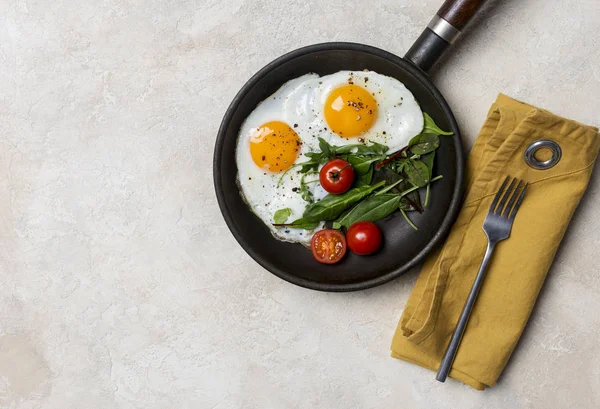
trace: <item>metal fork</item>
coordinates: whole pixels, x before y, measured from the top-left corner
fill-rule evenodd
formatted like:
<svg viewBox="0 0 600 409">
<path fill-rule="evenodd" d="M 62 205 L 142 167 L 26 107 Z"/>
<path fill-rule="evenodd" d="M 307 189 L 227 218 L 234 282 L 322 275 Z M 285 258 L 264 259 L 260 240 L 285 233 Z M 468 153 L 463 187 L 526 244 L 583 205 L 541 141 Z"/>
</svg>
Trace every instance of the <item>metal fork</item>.
<svg viewBox="0 0 600 409">
<path fill-rule="evenodd" d="M 523 200 L 528 185 L 519 180 L 513 178 L 506 190 L 510 177 L 506 177 L 500 189 L 494 198 L 483 225 L 483 229 L 488 239 L 487 249 L 483 260 L 460 316 L 459 320 L 443 358 L 436 376 L 437 380 L 441 382 L 445 381 L 450 371 L 464 332 L 468 323 L 470 314 L 474 305 L 495 247 L 497 243 L 508 238 L 517 212 Z"/>
</svg>

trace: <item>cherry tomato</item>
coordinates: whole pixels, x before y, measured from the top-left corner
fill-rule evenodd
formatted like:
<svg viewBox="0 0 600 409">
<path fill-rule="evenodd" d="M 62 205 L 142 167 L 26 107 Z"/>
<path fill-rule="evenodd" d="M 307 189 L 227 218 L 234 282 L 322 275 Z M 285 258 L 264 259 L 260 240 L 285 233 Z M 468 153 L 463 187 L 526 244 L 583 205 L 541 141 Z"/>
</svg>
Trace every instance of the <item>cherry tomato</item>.
<svg viewBox="0 0 600 409">
<path fill-rule="evenodd" d="M 314 234 L 311 241 L 311 248 L 314 258 L 318 261 L 325 264 L 333 264 L 339 262 L 344 256 L 346 252 L 346 240 L 343 234 L 337 230 L 325 229 L 326 230 L 321 230 Z"/>
<path fill-rule="evenodd" d="M 340 194 L 345 192 L 349 189 L 353 182 L 355 173 L 351 164 L 344 160 L 340 159 L 332 159 L 321 168 L 319 177 L 320 183 L 327 192 L 334 194 Z"/>
<path fill-rule="evenodd" d="M 371 222 L 357 222 L 350 226 L 346 234 L 347 245 L 351 251 L 359 255 L 368 255 L 377 251 L 382 243 L 382 235 L 381 231 L 377 225 Z"/>
</svg>

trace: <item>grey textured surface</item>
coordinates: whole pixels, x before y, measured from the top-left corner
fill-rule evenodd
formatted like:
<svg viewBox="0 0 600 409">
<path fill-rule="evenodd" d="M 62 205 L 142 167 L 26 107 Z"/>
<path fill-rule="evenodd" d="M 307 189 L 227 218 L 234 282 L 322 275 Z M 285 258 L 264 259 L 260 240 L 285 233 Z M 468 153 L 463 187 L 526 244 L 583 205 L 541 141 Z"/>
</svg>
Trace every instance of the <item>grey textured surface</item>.
<svg viewBox="0 0 600 409">
<path fill-rule="evenodd" d="M 452 380 L 437 384 L 432 372 L 389 358 L 389 344 L 398 319 L 416 277 L 416 271 L 383 287 L 353 294 L 324 294 L 293 287 L 266 272 L 244 253 L 227 230 L 217 206 L 212 185 L 211 164 L 215 134 L 224 111 L 239 88 L 260 67 L 286 51 L 315 42 L 338 40 L 364 42 L 403 55 L 442 1 L 386 0 L 370 3 L 344 0 L 188 1 L 80 1 L 0 0 L 0 403 L 1 408 L 218 408 L 517 408 L 600 407 L 600 284 L 596 256 L 600 241 L 597 203 L 600 198 L 600 178 L 594 177 L 557 258 L 527 330 L 498 385 L 482 394 Z M 485 19 L 461 39 L 434 79 L 454 109 L 469 147 L 498 91 L 586 123 L 599 125 L 600 47 L 597 33 L 600 4 L 597 0 L 507 0 L 488 8 Z"/>
</svg>

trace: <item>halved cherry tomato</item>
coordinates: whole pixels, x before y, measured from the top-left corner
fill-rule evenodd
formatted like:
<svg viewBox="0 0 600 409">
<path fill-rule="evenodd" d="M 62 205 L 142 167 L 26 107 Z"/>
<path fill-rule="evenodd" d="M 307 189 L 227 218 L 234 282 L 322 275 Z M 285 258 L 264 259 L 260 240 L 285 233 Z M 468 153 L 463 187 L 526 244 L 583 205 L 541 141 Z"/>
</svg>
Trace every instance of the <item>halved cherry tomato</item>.
<svg viewBox="0 0 600 409">
<path fill-rule="evenodd" d="M 371 222 L 357 222 L 350 226 L 346 234 L 347 244 L 351 251 L 359 255 L 368 255 L 377 251 L 382 243 L 382 235 L 381 231 L 377 225 Z"/>
<path fill-rule="evenodd" d="M 311 242 L 311 248 L 314 258 L 318 261 L 325 264 L 333 264 L 339 262 L 344 256 L 346 252 L 346 240 L 343 234 L 337 230 L 327 229 L 316 232 L 313 236 Z"/>
<path fill-rule="evenodd" d="M 321 186 L 328 192 L 334 194 L 340 194 L 345 192 L 349 189 L 353 182 L 355 173 L 351 164 L 345 160 L 339 159 L 332 159 L 321 168 L 319 178 Z"/>
</svg>

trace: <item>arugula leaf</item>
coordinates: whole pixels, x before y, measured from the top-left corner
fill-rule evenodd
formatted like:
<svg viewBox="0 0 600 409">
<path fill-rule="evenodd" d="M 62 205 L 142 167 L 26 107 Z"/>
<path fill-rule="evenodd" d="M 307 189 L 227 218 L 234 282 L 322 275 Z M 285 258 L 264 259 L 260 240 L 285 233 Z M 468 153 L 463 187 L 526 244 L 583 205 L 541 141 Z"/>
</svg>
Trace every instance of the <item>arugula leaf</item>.
<svg viewBox="0 0 600 409">
<path fill-rule="evenodd" d="M 278 181 L 277 186 L 278 188 L 286 174 L 294 168 L 301 167 L 300 173 L 306 173 L 312 171 L 316 172 L 321 161 L 317 159 L 311 159 L 311 160 L 299 163 L 297 163 L 290 167 L 286 170 L 282 174 Z M 308 156 L 312 152 L 308 152 L 306 155 Z"/>
<path fill-rule="evenodd" d="M 352 210 L 347 213 L 336 221 L 340 226 L 349 227 L 353 224 L 360 221 L 367 221 L 374 222 L 383 219 L 397 210 L 401 199 L 400 195 L 387 193 L 370 197 L 362 201 L 352 208 Z"/>
<path fill-rule="evenodd" d="M 421 187 L 426 186 L 429 182 L 430 179 L 429 174 L 429 170 L 426 164 L 418 160 L 408 160 L 404 167 L 404 171 L 406 174 L 409 180 L 414 186 Z"/>
<path fill-rule="evenodd" d="M 318 157 L 322 155 L 322 153 L 320 152 L 315 152 L 309 151 L 311 152 L 306 152 L 304 155 L 312 159 Z"/>
<path fill-rule="evenodd" d="M 367 185 L 359 187 L 356 187 L 340 195 L 327 195 L 322 200 L 312 204 L 306 208 L 303 215 L 303 219 L 314 221 L 329 221 L 334 220 L 344 211 L 376 190 L 385 185 L 385 181 L 383 181 L 371 186 Z"/>
<path fill-rule="evenodd" d="M 305 177 L 312 174 L 316 174 L 318 172 L 308 172 L 304 174 L 301 177 L 299 194 L 300 192 L 302 199 L 306 201 L 306 202 L 313 203 L 314 199 L 313 195 L 308 186 L 308 183 L 312 183 L 317 181 L 317 180 L 309 182 L 305 182 Z"/>
<path fill-rule="evenodd" d="M 275 224 L 283 224 L 290 217 L 292 210 L 289 208 L 278 209 L 274 214 L 273 219 Z"/>
<path fill-rule="evenodd" d="M 437 126 L 437 125 L 431 117 L 430 115 L 425 112 L 423 113 L 424 119 L 424 128 L 422 132 L 423 133 L 433 133 L 439 135 L 453 135 L 453 132 L 449 131 L 444 131 Z"/>
<path fill-rule="evenodd" d="M 302 165 L 301 168 L 300 172 L 303 173 L 307 173 L 313 171 L 317 171 L 320 163 L 315 161 L 308 161 L 310 162 L 306 162 L 299 164 Z"/>
<path fill-rule="evenodd" d="M 318 138 L 319 142 L 319 147 L 324 156 L 330 157 L 333 156 L 333 149 L 332 145 L 331 145 L 322 138 L 320 137 Z"/>
<path fill-rule="evenodd" d="M 372 162 L 380 160 L 388 149 L 388 147 L 378 143 L 374 143 L 370 145 L 365 145 L 359 144 L 353 145 L 337 146 L 331 145 L 322 138 L 318 137 L 320 152 L 308 152 L 304 154 L 309 160 L 302 162 L 296 164 L 285 171 L 280 178 L 278 184 L 283 180 L 283 178 L 291 169 L 300 167 L 300 173 L 307 173 L 313 171 L 318 171 L 319 165 L 324 164 L 331 159 L 336 157 L 340 157 L 346 160 L 354 156 L 361 156 L 362 160 L 356 159 L 356 161 L 364 162 L 363 158 L 369 157 Z M 367 173 L 369 170 L 367 164 L 363 164 L 359 171 L 359 175 Z"/>
<path fill-rule="evenodd" d="M 429 133 L 422 133 L 412 138 L 409 144 L 409 148 L 412 153 L 420 155 L 426 154 L 435 150 L 439 147 L 439 138 L 437 134 Z"/>
</svg>

